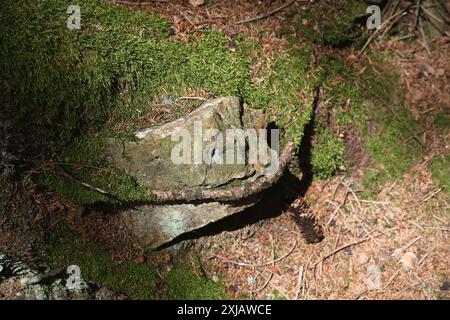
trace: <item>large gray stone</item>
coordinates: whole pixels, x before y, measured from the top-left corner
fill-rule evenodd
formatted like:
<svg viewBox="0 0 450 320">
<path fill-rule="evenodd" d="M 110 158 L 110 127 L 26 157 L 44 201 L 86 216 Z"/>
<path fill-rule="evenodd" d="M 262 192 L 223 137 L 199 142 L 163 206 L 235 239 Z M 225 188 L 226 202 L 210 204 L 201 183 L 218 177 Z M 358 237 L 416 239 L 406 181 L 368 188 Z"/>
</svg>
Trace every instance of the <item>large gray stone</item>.
<svg viewBox="0 0 450 320">
<path fill-rule="evenodd" d="M 230 148 L 244 157 L 245 163 L 223 164 L 212 164 L 208 163 L 194 164 L 176 164 L 171 157 L 173 148 L 181 141 L 172 141 L 172 135 L 187 132 L 194 136 L 194 124 L 201 124 L 202 130 L 215 129 L 223 135 L 226 141 L 227 129 L 265 129 L 267 122 L 262 112 L 243 107 L 235 97 L 223 97 L 207 101 L 187 116 L 157 127 L 142 130 L 136 133 L 136 141 L 123 141 L 115 139 L 110 140 L 110 158 L 113 164 L 134 176 L 141 185 L 150 190 L 158 190 L 169 191 L 226 189 L 255 182 L 265 174 L 265 169 L 271 164 L 265 159 L 250 164 L 248 160 L 248 139 L 244 148 L 232 147 L 226 145 L 221 149 L 215 139 L 201 141 L 202 148 L 208 155 L 225 157 Z M 250 196 L 235 202 L 223 201 L 177 201 L 166 203 L 139 205 L 122 213 L 122 217 L 131 230 L 146 247 L 155 248 L 169 242 L 182 234 L 202 227 L 208 224 L 244 210 L 258 201 L 258 196 Z M 270 154 L 270 149 L 266 144 L 267 154 Z M 192 147 L 195 141 L 191 141 Z"/>
<path fill-rule="evenodd" d="M 201 129 L 204 134 L 210 129 L 217 129 L 226 141 L 227 129 L 262 128 L 265 126 L 264 118 L 261 112 L 242 107 L 237 97 L 223 97 L 208 101 L 187 116 L 157 127 L 146 129 L 135 133 L 137 141 L 124 141 L 116 139 L 110 139 L 110 156 L 115 166 L 126 171 L 136 178 L 142 186 L 157 190 L 172 190 L 201 187 L 212 188 L 229 184 L 234 181 L 251 178 L 255 179 L 263 173 L 263 167 L 259 164 L 208 164 L 202 159 L 195 158 L 195 139 L 194 124 L 201 124 Z M 173 136 L 180 135 L 187 131 L 191 136 L 191 157 L 192 163 L 188 164 L 174 163 L 171 158 L 172 153 L 181 140 L 172 141 Z M 206 153 L 213 155 L 220 149 L 213 139 L 201 142 L 202 157 Z M 221 156 L 225 159 L 225 155 L 229 150 L 225 145 Z M 245 149 L 234 151 L 240 154 L 245 158 Z M 196 163 L 195 159 L 202 163 Z"/>
</svg>

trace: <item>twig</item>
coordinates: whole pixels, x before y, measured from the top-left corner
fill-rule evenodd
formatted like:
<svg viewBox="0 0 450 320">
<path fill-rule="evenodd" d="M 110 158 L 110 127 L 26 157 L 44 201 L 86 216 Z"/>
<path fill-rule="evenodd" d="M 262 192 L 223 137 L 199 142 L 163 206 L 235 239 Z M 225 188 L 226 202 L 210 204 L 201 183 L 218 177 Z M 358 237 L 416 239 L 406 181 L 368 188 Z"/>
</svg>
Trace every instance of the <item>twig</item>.
<svg viewBox="0 0 450 320">
<path fill-rule="evenodd" d="M 273 261 L 272 266 L 275 266 L 275 247 L 272 234 L 269 234 L 269 236 L 271 244 L 271 251 L 272 257 L 271 255 L 272 261 Z"/>
<path fill-rule="evenodd" d="M 346 175 L 344 175 L 340 180 L 336 186 L 332 194 L 331 199 L 333 200 L 335 197 L 340 185 L 341 185 L 343 181 L 346 177 Z"/>
<path fill-rule="evenodd" d="M 340 209 L 341 209 L 343 202 L 339 203 L 339 205 L 337 205 L 333 202 L 328 200 L 325 201 L 335 206 L 336 208 L 335 210 L 325 225 L 324 229 L 328 229 L 328 227 L 331 223 L 337 214 Z"/>
<path fill-rule="evenodd" d="M 254 290 L 253 292 L 254 286 L 257 280 L 261 274 L 261 272 L 258 272 L 256 276 L 254 278 L 251 284 L 251 289 L 249 293 L 250 293 L 250 300 L 254 300 L 253 299 Z"/>
<path fill-rule="evenodd" d="M 342 229 L 342 225 L 340 225 L 337 234 L 333 249 L 334 250 L 336 249 L 339 243 Z M 331 263 L 333 263 L 334 259 L 334 254 L 331 258 L 330 264 Z"/>
<path fill-rule="evenodd" d="M 440 227 L 423 227 L 426 229 L 438 230 L 443 231 L 450 232 L 450 228 Z"/>
<path fill-rule="evenodd" d="M 383 289 L 385 290 L 393 281 L 397 276 L 399 273 L 400 275 L 400 270 L 398 270 L 389 280 L 386 284 Z"/>
<path fill-rule="evenodd" d="M 416 14 L 415 21 L 413 29 L 413 32 L 416 32 L 418 25 L 420 17 L 421 4 L 421 0 L 417 0 L 416 9 Z"/>
<path fill-rule="evenodd" d="M 58 165 L 54 165 L 56 173 L 77 183 L 93 191 L 116 199 L 116 200 L 120 200 L 114 195 L 110 193 L 92 185 L 78 179 L 66 172 L 62 167 Z"/>
<path fill-rule="evenodd" d="M 352 188 L 351 188 L 349 183 L 349 188 L 348 188 L 351 193 L 356 201 L 358 205 L 359 209 L 360 212 L 362 209 L 361 203 L 359 199 L 356 195 Z"/>
<path fill-rule="evenodd" d="M 421 259 L 418 263 L 417 266 L 420 267 L 427 257 L 428 257 L 429 253 L 426 253 Z"/>
<path fill-rule="evenodd" d="M 303 281 L 304 267 L 305 266 L 301 265 L 299 267 L 297 282 L 297 287 L 294 300 L 298 300 L 298 297 L 300 293 L 300 291 L 303 285 Z"/>
<path fill-rule="evenodd" d="M 281 257 L 271 261 L 265 263 L 259 264 L 252 264 L 241 262 L 231 260 L 225 257 L 219 256 L 221 255 L 216 255 L 217 258 L 221 259 L 230 263 L 235 264 L 240 266 L 256 268 L 259 267 L 267 266 L 273 264 L 282 260 L 288 256 L 293 252 L 297 245 L 297 240 L 295 240 L 294 244 L 290 250 L 284 255 Z"/>
<path fill-rule="evenodd" d="M 181 100 L 198 100 L 207 101 L 207 99 L 202 97 L 190 96 L 182 96 L 184 97 L 180 97 L 176 99 L 176 101 Z"/>
<path fill-rule="evenodd" d="M 391 203 L 387 201 L 378 201 L 368 200 L 360 199 L 359 201 L 363 203 L 370 203 L 372 204 L 387 205 Z"/>
<path fill-rule="evenodd" d="M 355 298 L 355 300 L 358 300 L 367 293 L 370 291 L 367 289 L 364 290 L 364 291 L 358 294 Z"/>
<path fill-rule="evenodd" d="M 265 283 L 259 288 L 254 290 L 249 291 L 252 295 L 257 292 L 262 291 L 266 286 L 267 288 L 267 286 L 271 280 L 273 276 L 273 273 L 271 272 Z"/>
<path fill-rule="evenodd" d="M 395 24 L 397 21 L 401 19 L 404 15 L 401 15 L 399 16 L 391 22 L 391 24 L 385 29 L 380 37 L 381 38 L 383 38 L 390 30 Z"/>
<path fill-rule="evenodd" d="M 444 189 L 446 187 L 441 187 L 437 189 L 418 202 L 408 207 L 411 208 L 418 206 L 427 201 L 436 195 Z"/>
<path fill-rule="evenodd" d="M 337 207 L 335 203 L 331 201 L 326 201 L 336 206 L 336 208 L 329 220 L 327 222 L 325 226 L 325 229 L 327 229 L 329 225 L 335 217 L 336 216 L 338 212 L 345 203 L 348 197 L 348 194 L 350 183 L 346 185 L 348 186 L 347 187 L 346 192 L 345 192 L 343 201 L 338 205 L 337 204 Z M 341 183 L 340 181 L 339 185 Z"/>
<path fill-rule="evenodd" d="M 414 244 L 422 238 L 420 236 L 416 238 L 408 244 L 402 248 L 398 251 L 396 250 L 392 255 L 393 257 L 397 257 L 402 253 L 405 251 Z"/>
<path fill-rule="evenodd" d="M 257 20 L 264 19 L 270 16 L 275 14 L 296 2 L 298 0 L 292 0 L 275 9 L 265 14 L 260 15 L 255 17 L 239 21 L 237 24 L 244 24 L 250 22 L 256 21 Z"/>
<path fill-rule="evenodd" d="M 357 60 L 365 50 L 376 36 L 381 32 L 386 25 L 395 18 L 396 18 L 400 15 L 403 16 L 407 14 L 407 12 L 403 11 L 402 11 L 388 18 L 380 27 L 380 28 L 375 31 L 369 38 L 363 47 L 359 52 L 356 57 Z"/>
<path fill-rule="evenodd" d="M 420 31 L 424 40 L 424 45 L 427 52 L 430 57 L 431 55 L 431 50 L 428 44 L 428 42 L 423 28 L 423 24 L 421 22 L 420 27 Z"/>
<path fill-rule="evenodd" d="M 349 247 L 360 244 L 367 241 L 371 239 L 370 237 L 365 237 L 365 238 L 346 244 L 338 248 L 327 254 L 320 259 L 314 263 L 314 267 L 321 262 L 325 261 L 325 260 L 339 252 Z"/>
<path fill-rule="evenodd" d="M 121 0 L 113 0 L 112 2 L 117 4 L 130 5 L 146 6 L 151 5 L 151 2 L 156 2 L 167 3 L 170 1 L 166 0 L 147 0 L 144 2 L 123 1 Z"/>
<path fill-rule="evenodd" d="M 424 7 L 421 8 L 425 13 L 426 14 L 435 20 L 436 22 L 440 23 L 444 22 L 442 20 L 437 17 L 431 12 L 426 8 Z"/>
<path fill-rule="evenodd" d="M 448 224 L 449 222 L 440 217 L 436 215 L 433 215 L 433 219 L 434 218 L 445 224 Z"/>
<path fill-rule="evenodd" d="M 270 282 L 270 286 L 274 289 L 275 289 L 283 296 L 287 299 L 289 300 L 289 298 L 288 294 L 287 294 L 281 289 L 277 286 L 271 283 Z"/>
</svg>

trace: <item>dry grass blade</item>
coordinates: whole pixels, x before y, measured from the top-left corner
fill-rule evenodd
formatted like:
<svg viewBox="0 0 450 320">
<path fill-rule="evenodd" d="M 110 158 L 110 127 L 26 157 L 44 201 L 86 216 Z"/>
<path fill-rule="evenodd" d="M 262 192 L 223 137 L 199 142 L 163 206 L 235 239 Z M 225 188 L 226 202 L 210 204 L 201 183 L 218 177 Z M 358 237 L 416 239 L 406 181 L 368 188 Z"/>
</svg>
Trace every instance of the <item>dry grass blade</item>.
<svg viewBox="0 0 450 320">
<path fill-rule="evenodd" d="M 271 11 L 265 14 L 260 15 L 255 17 L 239 21 L 237 24 L 243 24 L 259 20 L 264 19 L 275 14 L 291 5 L 298 0 L 292 0 Z"/>
</svg>

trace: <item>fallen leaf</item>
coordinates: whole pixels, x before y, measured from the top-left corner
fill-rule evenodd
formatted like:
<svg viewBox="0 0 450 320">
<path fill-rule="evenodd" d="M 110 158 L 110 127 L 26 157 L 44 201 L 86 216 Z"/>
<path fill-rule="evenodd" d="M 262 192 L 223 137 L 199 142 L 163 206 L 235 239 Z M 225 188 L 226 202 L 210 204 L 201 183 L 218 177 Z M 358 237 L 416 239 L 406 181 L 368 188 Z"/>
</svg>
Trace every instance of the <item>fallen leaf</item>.
<svg viewBox="0 0 450 320">
<path fill-rule="evenodd" d="M 206 2 L 203 0 L 189 0 L 189 3 L 190 5 L 195 7 L 203 5 Z"/>
<path fill-rule="evenodd" d="M 145 261 L 145 257 L 143 255 L 139 255 L 141 256 L 136 257 L 134 261 L 136 264 L 143 264 Z"/>
<path fill-rule="evenodd" d="M 417 65 L 424 73 L 425 71 L 425 76 L 427 76 L 432 75 L 436 73 L 435 69 L 429 64 L 427 63 L 420 63 Z"/>
<path fill-rule="evenodd" d="M 399 261 L 402 263 L 405 270 L 408 271 L 412 270 L 417 267 L 417 255 L 412 252 L 406 252 Z"/>
</svg>

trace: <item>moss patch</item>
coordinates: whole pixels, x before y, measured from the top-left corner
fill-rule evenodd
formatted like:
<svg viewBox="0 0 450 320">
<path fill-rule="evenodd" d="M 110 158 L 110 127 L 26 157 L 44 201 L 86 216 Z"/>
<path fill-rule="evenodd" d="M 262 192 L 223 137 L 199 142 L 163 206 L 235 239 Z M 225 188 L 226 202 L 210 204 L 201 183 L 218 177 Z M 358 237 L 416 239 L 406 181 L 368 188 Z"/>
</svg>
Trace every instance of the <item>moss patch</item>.
<svg viewBox="0 0 450 320">
<path fill-rule="evenodd" d="M 444 130 L 445 129 L 450 129 L 450 115 L 447 111 L 447 113 L 443 112 L 439 112 L 436 116 L 433 123 L 436 127 Z"/>
<path fill-rule="evenodd" d="M 71 165 L 64 168 L 77 178 L 102 189 L 124 200 L 142 200 L 143 192 L 123 175 L 117 178 L 115 173 L 106 176 L 103 170 L 85 170 L 89 167 L 108 167 L 103 157 L 104 139 L 109 136 L 126 135 L 143 124 L 141 119 L 155 107 L 154 98 L 162 94 L 175 98 L 187 90 L 202 89 L 215 96 L 236 95 L 251 106 L 267 110 L 280 127 L 286 127 L 286 139 L 300 143 L 304 125 L 309 121 L 312 95 L 304 76 L 308 68 L 307 55 L 296 52 L 277 58 L 274 69 L 263 82 L 256 84 L 250 72 L 252 50 L 258 50 L 257 46 L 244 39 L 238 39 L 240 49 L 234 54 L 228 47 L 228 39 L 221 33 L 207 29 L 201 36 L 183 43 L 168 34 L 169 22 L 162 18 L 127 9 L 99 0 L 86 0 L 81 6 L 81 30 L 70 30 L 66 28 L 68 0 L 24 1 L 13 7 L 6 1 L 1 1 L 0 81 L 10 88 L 10 112 L 17 126 L 25 136 L 45 135 L 51 143 L 52 156 L 56 161 L 81 164 L 77 171 Z M 107 200 L 103 195 L 96 195 L 88 190 L 76 190 L 82 188 L 60 176 L 48 175 L 42 180 L 53 189 L 80 203 L 90 203 Z M 181 108 L 172 110 L 176 117 L 187 111 Z"/>
<path fill-rule="evenodd" d="M 389 65 L 382 57 L 374 55 L 369 58 L 377 62 L 368 66 L 362 75 L 358 75 L 354 69 L 343 60 L 338 58 L 325 58 L 321 63 L 321 68 L 325 71 L 322 75 L 323 83 L 329 102 L 329 113 L 335 115 L 335 126 L 339 127 L 340 132 L 345 132 L 350 125 L 357 128 L 363 144 L 373 163 L 373 168 L 368 172 L 364 183 L 366 187 L 372 188 L 386 180 L 401 178 L 403 174 L 421 154 L 422 148 L 416 137 L 418 131 L 418 124 L 403 105 L 403 92 L 396 76 L 388 70 Z M 327 150 L 336 152 L 334 159 L 341 157 L 341 149 L 336 146 Z M 327 133 L 324 139 L 333 138 L 339 144 L 333 136 Z M 330 148 L 332 142 L 328 141 Z"/>
<path fill-rule="evenodd" d="M 330 4 L 314 6 L 308 10 L 302 11 L 298 14 L 297 30 L 300 35 L 305 39 L 315 44 L 337 47 L 350 45 L 355 42 L 362 43 L 364 39 L 361 27 L 355 23 L 355 17 L 359 15 L 364 14 L 367 7 L 360 1 L 352 0 L 350 1 L 334 1 Z"/>
<path fill-rule="evenodd" d="M 313 169 L 314 175 L 319 178 L 326 178 L 332 176 L 338 169 L 338 168 L 344 164 L 344 152 L 345 148 L 344 144 L 342 140 L 338 139 L 334 133 L 328 130 L 323 131 L 318 133 L 318 140 L 315 144 L 311 154 L 311 162 Z"/>
<path fill-rule="evenodd" d="M 434 159 L 431 164 L 430 168 L 433 178 L 444 187 L 446 192 L 450 195 L 450 155 L 445 155 L 447 156 L 442 155 Z"/>
<path fill-rule="evenodd" d="M 41 259 L 54 268 L 66 267 L 73 264 L 79 266 L 83 278 L 118 292 L 124 293 L 133 299 L 226 299 L 223 283 L 215 283 L 205 277 L 201 272 L 197 263 L 193 265 L 188 261 L 182 261 L 172 270 L 160 273 L 163 278 L 162 282 L 154 264 L 151 263 L 151 256 L 148 261 L 141 264 L 128 261 L 116 263 L 105 249 L 102 244 L 84 237 L 62 226 L 58 226 L 49 233 L 49 237 Z M 158 287 L 158 283 L 162 283 L 162 287 Z"/>
<path fill-rule="evenodd" d="M 225 299 L 227 298 L 224 290 L 223 284 L 219 283 L 215 283 L 205 278 L 203 274 L 199 273 L 192 273 L 192 267 L 182 266 L 172 270 L 165 275 L 166 284 L 167 288 L 163 298 L 173 300 L 180 300 L 184 299 L 189 300 L 199 299 L 214 300 Z M 198 265 L 194 267 L 199 271 Z"/>
</svg>

